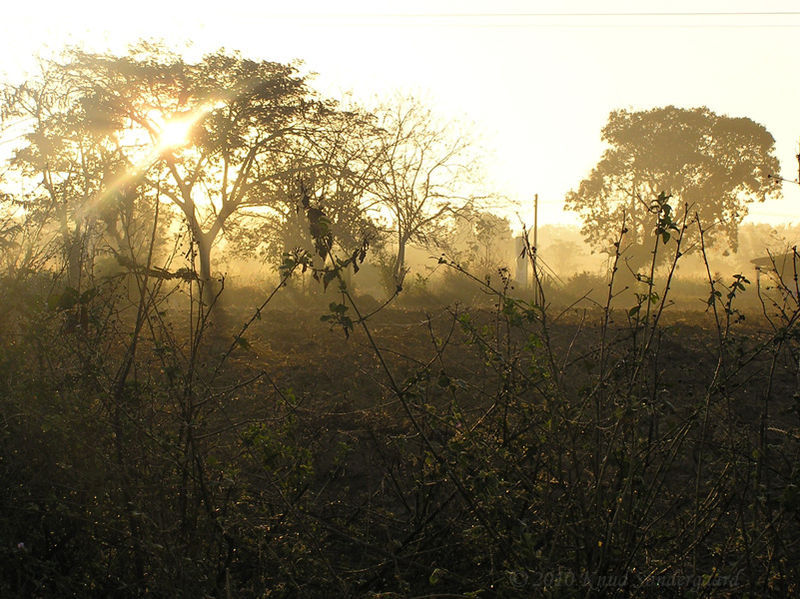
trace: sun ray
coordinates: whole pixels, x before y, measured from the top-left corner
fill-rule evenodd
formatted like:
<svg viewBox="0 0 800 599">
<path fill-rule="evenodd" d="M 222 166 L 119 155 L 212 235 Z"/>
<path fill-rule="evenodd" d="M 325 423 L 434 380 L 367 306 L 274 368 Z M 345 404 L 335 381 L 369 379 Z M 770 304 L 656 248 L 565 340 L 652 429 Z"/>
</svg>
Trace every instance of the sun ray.
<svg viewBox="0 0 800 599">
<path fill-rule="evenodd" d="M 160 156 L 166 151 L 178 149 L 188 144 L 195 125 L 214 108 L 214 104 L 209 101 L 191 110 L 166 116 L 160 111 L 156 109 L 147 112 L 147 118 L 155 131 L 155 138 L 153 151 L 156 157 Z"/>
<path fill-rule="evenodd" d="M 146 116 L 149 126 L 152 146 L 122 174 L 115 178 L 98 193 L 81 211 L 84 214 L 90 213 L 104 197 L 119 190 L 146 172 L 154 163 L 167 154 L 189 144 L 192 132 L 196 124 L 218 104 L 212 102 L 207 102 L 194 109 L 167 116 L 157 109 L 153 109 L 147 112 Z"/>
</svg>

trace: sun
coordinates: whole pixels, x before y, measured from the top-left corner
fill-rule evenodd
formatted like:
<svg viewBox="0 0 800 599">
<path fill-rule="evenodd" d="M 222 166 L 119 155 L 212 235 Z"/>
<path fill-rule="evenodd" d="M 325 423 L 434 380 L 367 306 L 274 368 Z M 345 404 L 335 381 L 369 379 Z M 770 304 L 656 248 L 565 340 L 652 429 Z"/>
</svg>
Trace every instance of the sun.
<svg viewBox="0 0 800 599">
<path fill-rule="evenodd" d="M 178 149 L 188 145 L 194 126 L 210 111 L 215 107 L 212 103 L 207 103 L 190 110 L 170 115 L 165 115 L 159 110 L 155 109 L 147 112 L 147 119 L 151 124 L 155 147 L 155 154 L 160 155 L 166 151 Z"/>
<path fill-rule="evenodd" d="M 121 136 L 125 144 L 138 147 L 143 147 L 144 150 L 133 163 L 130 169 L 111 183 L 104 193 L 113 188 L 118 188 L 127 182 L 144 173 L 155 163 L 168 156 L 173 151 L 188 146 L 191 141 L 191 135 L 196 124 L 220 103 L 208 102 L 193 109 L 167 115 L 160 109 L 152 108 L 144 113 L 146 123 L 143 128 L 133 131 L 123 132 Z M 93 206 L 104 195 L 99 193 L 96 200 L 87 206 L 87 209 Z"/>
<path fill-rule="evenodd" d="M 196 119 L 189 117 L 183 117 L 181 118 L 173 118 L 164 122 L 158 135 L 159 145 L 162 149 L 171 149 L 180 147 L 187 143 Z"/>
<path fill-rule="evenodd" d="M 160 154 L 165 151 L 180 148 L 188 143 L 193 127 L 206 111 L 201 110 L 191 111 L 165 117 L 159 110 L 152 110 L 147 115 L 148 119 L 152 124 L 154 130 L 155 146 L 156 153 Z"/>
</svg>

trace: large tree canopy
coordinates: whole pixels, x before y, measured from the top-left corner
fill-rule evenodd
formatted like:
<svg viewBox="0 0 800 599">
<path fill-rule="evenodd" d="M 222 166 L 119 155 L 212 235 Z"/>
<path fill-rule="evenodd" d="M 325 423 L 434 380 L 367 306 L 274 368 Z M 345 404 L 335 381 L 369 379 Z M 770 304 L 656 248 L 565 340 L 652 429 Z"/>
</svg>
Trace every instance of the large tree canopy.
<svg viewBox="0 0 800 599">
<path fill-rule="evenodd" d="M 40 74 L 20 85 L 4 87 L 0 107 L 3 124 L 23 132 L 10 165 L 17 178 L 0 183 L 0 193 L 8 192 L 51 227 L 69 273 L 68 284 L 78 290 L 93 261 L 85 254 L 89 238 L 107 244 L 104 249 L 140 269 L 136 248 L 142 249 L 149 219 L 133 217 L 153 214 L 180 219 L 192 239 L 198 278 L 212 300 L 212 249 L 224 237 L 231 248 L 261 253 L 279 265 L 284 251 L 314 248 L 307 210 L 323 213 L 326 228 L 348 255 L 368 243 L 389 243 L 395 252 L 391 266 L 396 284 L 401 284 L 407 269 L 405 254 L 409 243 L 429 247 L 446 240 L 446 221 L 463 213 L 478 197 L 473 190 L 478 158 L 459 127 L 437 121 L 429 110 L 409 97 L 380 107 L 373 114 L 321 97 L 294 66 L 266 61 L 256 61 L 222 50 L 192 62 L 162 46 L 142 42 L 123 56 L 69 49 L 60 59 L 42 62 Z M 137 238 L 132 222 L 141 229 Z"/>
<path fill-rule="evenodd" d="M 341 111 L 327 115 L 324 127 L 319 128 L 302 148 L 297 147 L 293 159 L 295 168 L 287 168 L 269 205 L 269 210 L 253 214 L 255 218 L 239 227 L 235 234 L 237 247 L 262 255 L 272 264 L 281 265 L 285 251 L 300 249 L 315 254 L 315 248 L 306 211 L 300 209 L 304 200 L 313 202 L 314 208 L 323 212 L 328 226 L 339 248 L 349 254 L 366 243 L 377 244 L 381 242 L 379 232 L 367 209 L 372 202 L 368 195 L 374 184 L 378 154 L 375 144 L 377 132 L 370 115 L 352 111 Z"/>
<path fill-rule="evenodd" d="M 645 111 L 618 110 L 611 113 L 607 124 L 602 131 L 602 138 L 609 146 L 589 176 L 566 196 L 565 208 L 579 213 L 583 221 L 582 231 L 586 240 L 597 250 L 610 252 L 619 233 L 624 214 L 627 229 L 626 244 L 632 267 L 638 268 L 647 256 L 647 239 L 653 235 L 657 216 L 650 208 L 661 192 L 672 195 L 672 204 L 680 210 L 687 204 L 691 215 L 697 214 L 708 231 L 708 244 L 723 239 L 735 250 L 737 228 L 747 212 L 747 202 L 762 201 L 781 192 L 769 175 L 779 171 L 779 163 L 774 154 L 774 138 L 763 126 L 747 118 L 736 118 L 718 115 L 706 108 L 685 109 L 669 106 Z"/>
<path fill-rule="evenodd" d="M 170 200 L 182 217 L 196 245 L 200 279 L 211 280 L 211 249 L 217 240 L 244 216 L 269 214 L 280 219 L 287 185 L 305 179 L 330 196 L 345 197 L 357 203 L 360 186 L 359 162 L 341 157 L 343 131 L 352 138 L 367 121 L 358 114 L 341 110 L 334 102 L 319 97 L 292 65 L 244 59 L 237 54 L 220 51 L 192 64 L 160 46 L 141 44 L 124 57 L 71 50 L 62 60 L 45 63 L 40 77 L 8 91 L 3 116 L 29 124 L 30 131 L 12 163 L 23 177 L 28 177 L 34 190 L 31 204 L 56 206 L 65 239 L 75 240 L 89 221 L 108 221 L 109 203 L 137 190 L 157 195 L 157 201 Z"/>
</svg>

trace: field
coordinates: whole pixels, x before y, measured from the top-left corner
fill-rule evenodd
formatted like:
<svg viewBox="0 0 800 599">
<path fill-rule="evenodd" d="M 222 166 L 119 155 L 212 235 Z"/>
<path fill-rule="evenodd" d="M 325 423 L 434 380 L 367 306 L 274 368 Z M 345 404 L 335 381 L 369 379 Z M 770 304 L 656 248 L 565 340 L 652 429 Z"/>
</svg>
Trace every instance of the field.
<svg viewBox="0 0 800 599">
<path fill-rule="evenodd" d="M 799 525 L 797 302 L 784 286 L 765 293 L 761 312 L 737 310 L 754 289 L 716 281 L 717 299 L 691 311 L 637 296 L 604 305 L 586 302 L 559 307 L 558 297 L 541 306 L 501 285 L 482 288 L 483 300 L 469 304 L 395 300 L 384 307 L 371 298 L 331 289 L 299 306 L 266 288 L 232 295 L 221 306 L 204 306 L 188 283 L 170 288 L 116 281 L 80 294 L 56 288 L 44 278 L 5 284 L 0 354 L 0 457 L 0 590 L 4 597 L 120 596 L 221 597 L 437 597 L 600 596 L 669 597 L 790 596 L 798 591 Z"/>
</svg>

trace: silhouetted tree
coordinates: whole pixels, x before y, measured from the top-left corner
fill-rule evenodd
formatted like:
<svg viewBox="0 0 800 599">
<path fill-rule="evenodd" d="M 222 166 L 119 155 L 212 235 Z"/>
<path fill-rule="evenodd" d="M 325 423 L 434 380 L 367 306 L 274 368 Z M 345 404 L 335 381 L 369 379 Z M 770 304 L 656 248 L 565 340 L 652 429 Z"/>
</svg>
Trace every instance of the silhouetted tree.
<svg viewBox="0 0 800 599">
<path fill-rule="evenodd" d="M 579 213 L 583 221 L 582 233 L 587 241 L 598 251 L 613 252 L 612 245 L 618 236 L 624 214 L 628 231 L 624 244 L 631 269 L 635 271 L 646 261 L 657 217 L 652 208 L 653 202 L 662 191 L 671 194 L 671 205 L 681 211 L 684 204 L 689 204 L 690 214 L 697 213 L 708 232 L 706 240 L 709 245 L 724 238 L 735 250 L 737 227 L 747 212 L 747 203 L 754 200 L 762 201 L 781 192 L 768 175 L 779 171 L 778 159 L 774 156 L 774 138 L 763 126 L 747 118 L 736 118 L 718 115 L 706 108 L 684 109 L 668 106 L 645 111 L 618 110 L 611 113 L 607 124 L 602 131 L 602 139 L 610 145 L 589 176 L 566 196 L 565 208 Z"/>
<path fill-rule="evenodd" d="M 7 175 L 4 179 L 5 201 L 17 211 L 22 211 L 28 226 L 37 231 L 37 242 L 40 247 L 50 247 L 52 255 L 62 255 L 67 285 L 79 289 L 83 275 L 89 271 L 96 253 L 109 250 L 130 259 L 142 242 L 131 216 L 142 211 L 140 182 L 134 173 L 114 184 L 119 173 L 133 173 L 123 148 L 123 142 L 114 134 L 121 124 L 97 112 L 93 98 L 69 86 L 62 71 L 45 64 L 40 77 L 16 86 L 6 86 L 2 100 L 2 117 L 9 130 L 16 133 L 16 147 L 9 160 Z"/>
<path fill-rule="evenodd" d="M 452 228 L 448 235 L 447 249 L 459 263 L 463 267 L 468 269 L 475 275 L 483 278 L 489 275 L 496 275 L 499 268 L 508 267 L 513 254 L 512 233 L 508 219 L 484 210 L 468 210 L 452 223 Z"/>
<path fill-rule="evenodd" d="M 410 242 L 426 247 L 437 245 L 446 233 L 445 220 L 469 209 L 479 197 L 469 185 L 474 180 L 476 159 L 468 139 L 453 133 L 453 123 L 438 123 L 430 111 L 414 100 L 403 99 L 376 111 L 380 128 L 378 173 L 374 180 L 372 191 L 379 214 L 388 215 L 390 239 L 396 247 L 396 254 L 392 262 L 392 274 L 397 285 L 401 285 L 406 272 L 406 247 Z"/>
<path fill-rule="evenodd" d="M 18 155 L 34 166 L 53 205 L 66 206 L 68 202 L 54 199 L 67 182 L 73 214 L 103 211 L 102 197 L 129 189 L 132 180 L 170 200 L 183 218 L 196 246 L 200 278 L 211 290 L 212 248 L 219 238 L 250 214 L 267 214 L 283 193 L 287 179 L 333 176 L 337 165 L 329 153 L 311 151 L 325 143 L 326 127 L 342 130 L 343 121 L 356 130 L 360 116 L 338 110 L 335 103 L 318 97 L 294 66 L 265 61 L 254 61 L 221 50 L 193 64 L 161 46 L 142 42 L 123 57 L 72 50 L 62 60 L 46 64 L 40 79 L 19 88 L 38 101 L 40 97 L 51 99 L 47 116 L 54 133 L 43 136 L 38 125 Z M 79 141 L 58 128 L 86 129 Z M 48 176 L 56 164 L 60 170 L 57 178 Z M 68 154 L 60 148 L 68 143 L 74 146 Z M 65 230 L 64 237 L 75 238 L 77 232 Z M 27 111 L 38 119 L 37 109 Z"/>
<path fill-rule="evenodd" d="M 314 239 L 309 227 L 308 207 L 303 206 L 303 201 L 314 203 L 314 209 L 323 209 L 326 222 L 338 247 L 348 254 L 363 246 L 365 240 L 374 245 L 382 240 L 375 223 L 368 213 L 370 202 L 368 194 L 377 174 L 376 130 L 371 115 L 353 110 L 328 114 L 325 125 L 296 149 L 294 168 L 288 169 L 279 182 L 269 209 L 256 216 L 258 224 L 248 223 L 235 236 L 238 245 L 250 252 L 261 252 L 272 264 L 280 265 L 285 252 L 301 248 L 313 256 L 315 252 Z"/>
</svg>

